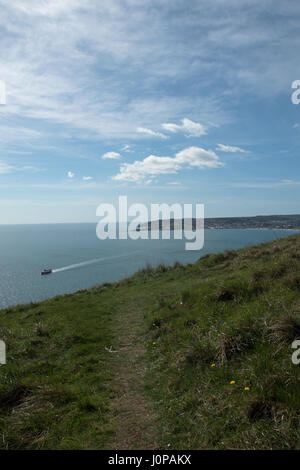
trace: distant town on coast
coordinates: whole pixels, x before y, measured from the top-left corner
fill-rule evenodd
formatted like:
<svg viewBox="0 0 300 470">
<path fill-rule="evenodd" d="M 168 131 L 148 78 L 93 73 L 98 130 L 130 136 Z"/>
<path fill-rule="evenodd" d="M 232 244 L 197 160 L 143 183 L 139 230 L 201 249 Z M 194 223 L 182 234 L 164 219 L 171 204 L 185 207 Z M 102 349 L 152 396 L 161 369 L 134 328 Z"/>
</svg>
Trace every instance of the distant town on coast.
<svg viewBox="0 0 300 470">
<path fill-rule="evenodd" d="M 204 229 L 259 229 L 300 230 L 300 217 L 299 213 L 294 215 L 276 215 L 245 217 L 231 217 L 209 218 L 204 218 Z M 165 227 L 162 226 L 169 221 L 171 230 L 177 229 L 181 229 L 183 225 L 183 219 L 177 219 L 163 220 L 162 219 L 155 221 L 150 221 L 144 224 L 140 224 L 137 229 L 138 231 L 143 230 L 161 230 Z M 197 219 L 193 218 L 191 228 L 195 231 Z M 185 221 L 190 223 L 190 219 L 185 219 Z"/>
</svg>

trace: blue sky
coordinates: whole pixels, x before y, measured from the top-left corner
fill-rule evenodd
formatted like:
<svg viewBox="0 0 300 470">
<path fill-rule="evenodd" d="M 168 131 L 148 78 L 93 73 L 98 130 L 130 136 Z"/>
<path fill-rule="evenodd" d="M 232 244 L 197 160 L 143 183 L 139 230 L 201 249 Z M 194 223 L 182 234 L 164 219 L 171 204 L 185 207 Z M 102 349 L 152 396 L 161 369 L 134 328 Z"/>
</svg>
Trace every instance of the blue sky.
<svg viewBox="0 0 300 470">
<path fill-rule="evenodd" d="M 171 0 L 25 0 L 0 1 L 0 80 L 6 84 L 6 104 L 0 106 L 0 223 L 86 222 L 96 220 L 96 207 L 103 202 L 116 203 L 119 195 L 127 195 L 130 203 L 204 203 L 207 217 L 270 214 L 299 213 L 300 179 L 299 173 L 300 107 L 291 103 L 292 81 L 300 79 L 299 42 L 300 3 L 296 0 L 282 2 L 267 0 Z"/>
</svg>

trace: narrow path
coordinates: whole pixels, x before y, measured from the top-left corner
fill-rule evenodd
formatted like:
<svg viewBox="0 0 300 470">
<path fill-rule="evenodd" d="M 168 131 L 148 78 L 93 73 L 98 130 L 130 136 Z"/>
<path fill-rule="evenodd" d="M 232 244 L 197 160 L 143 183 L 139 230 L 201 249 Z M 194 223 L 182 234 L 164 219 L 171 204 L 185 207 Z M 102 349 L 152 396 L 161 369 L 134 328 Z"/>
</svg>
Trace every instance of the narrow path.
<svg viewBox="0 0 300 470">
<path fill-rule="evenodd" d="M 142 331 L 142 310 L 134 303 L 131 311 L 118 312 L 114 326 L 114 329 L 118 340 L 114 346 L 118 352 L 107 353 L 112 355 L 112 363 L 115 370 L 115 386 L 116 398 L 112 401 L 113 426 L 116 430 L 115 434 L 108 443 L 108 449 L 123 450 L 158 449 L 155 437 L 155 417 L 147 401 L 144 390 L 144 383 L 145 365 L 144 356 L 146 348 L 143 342 Z"/>
</svg>

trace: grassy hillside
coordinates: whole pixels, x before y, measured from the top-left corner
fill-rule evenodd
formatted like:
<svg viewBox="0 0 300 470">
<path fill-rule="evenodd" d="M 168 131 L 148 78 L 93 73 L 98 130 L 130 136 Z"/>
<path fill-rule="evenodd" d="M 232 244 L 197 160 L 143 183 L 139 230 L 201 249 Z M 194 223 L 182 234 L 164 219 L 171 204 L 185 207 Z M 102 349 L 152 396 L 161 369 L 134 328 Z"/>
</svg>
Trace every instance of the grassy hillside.
<svg viewBox="0 0 300 470">
<path fill-rule="evenodd" d="M 291 342 L 300 336 L 300 234 L 267 244 L 203 257 L 196 264 L 182 265 L 177 263 L 172 267 L 146 268 L 130 278 L 117 283 L 108 284 L 34 304 L 5 309 L 0 312 L 0 338 L 7 342 L 7 365 L 0 367 L 0 409 L 1 447 L 8 449 L 92 449 L 146 448 L 151 449 L 289 449 L 300 448 L 300 367 L 291 362 Z"/>
</svg>

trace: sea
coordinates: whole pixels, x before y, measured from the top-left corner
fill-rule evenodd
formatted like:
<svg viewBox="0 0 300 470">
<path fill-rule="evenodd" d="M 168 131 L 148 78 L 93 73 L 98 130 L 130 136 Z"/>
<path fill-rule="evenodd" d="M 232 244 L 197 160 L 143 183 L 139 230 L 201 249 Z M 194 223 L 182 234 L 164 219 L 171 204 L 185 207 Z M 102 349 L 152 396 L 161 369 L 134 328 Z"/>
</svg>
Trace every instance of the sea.
<svg viewBox="0 0 300 470">
<path fill-rule="evenodd" d="M 0 308 L 21 304 L 40 301 L 61 294 L 70 293 L 106 282 L 113 282 L 129 276 L 149 264 L 154 267 L 161 263 L 171 265 L 177 261 L 184 263 L 194 262 L 205 254 L 220 252 L 230 249 L 237 249 L 291 235 L 293 231 L 285 230 L 227 229 L 205 230 L 204 245 L 201 250 L 188 251 L 184 248 L 187 240 L 169 239 L 148 240 L 114 239 L 98 240 L 96 233 L 96 224 L 92 223 L 76 224 L 0 225 Z M 52 274 L 41 277 L 41 271 L 47 267 L 53 270 Z"/>
</svg>

